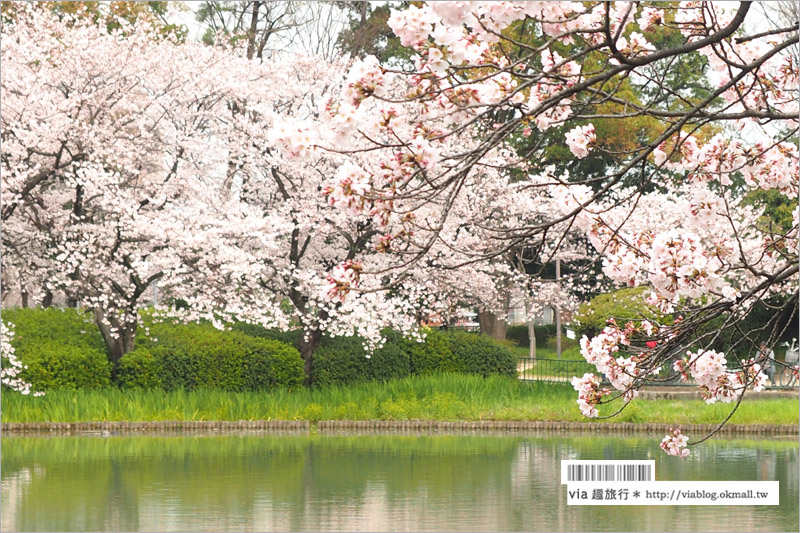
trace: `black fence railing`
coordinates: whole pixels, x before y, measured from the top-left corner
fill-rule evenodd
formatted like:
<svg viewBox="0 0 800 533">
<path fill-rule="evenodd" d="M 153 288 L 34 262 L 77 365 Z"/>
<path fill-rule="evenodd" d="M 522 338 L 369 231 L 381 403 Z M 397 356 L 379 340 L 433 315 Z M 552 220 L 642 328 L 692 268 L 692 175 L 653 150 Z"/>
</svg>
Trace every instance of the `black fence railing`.
<svg viewBox="0 0 800 533">
<path fill-rule="evenodd" d="M 570 382 L 574 376 L 582 377 L 586 373 L 597 373 L 596 367 L 588 362 L 579 360 L 529 358 L 518 358 L 518 375 L 521 380 L 559 382 Z"/>
<path fill-rule="evenodd" d="M 586 373 L 599 374 L 595 366 L 583 360 L 548 359 L 520 357 L 518 361 L 518 377 L 524 381 L 570 382 L 574 376 L 581 377 Z M 690 376 L 687 382 L 679 379 L 674 379 L 674 373 L 669 367 L 664 366 L 659 374 L 652 376 L 648 386 L 668 386 L 673 387 L 677 386 L 696 387 L 696 383 Z M 798 387 L 798 379 L 793 376 L 791 371 L 783 366 L 778 364 L 775 369 L 774 382 L 767 385 L 768 389 L 782 389 L 786 390 Z"/>
</svg>

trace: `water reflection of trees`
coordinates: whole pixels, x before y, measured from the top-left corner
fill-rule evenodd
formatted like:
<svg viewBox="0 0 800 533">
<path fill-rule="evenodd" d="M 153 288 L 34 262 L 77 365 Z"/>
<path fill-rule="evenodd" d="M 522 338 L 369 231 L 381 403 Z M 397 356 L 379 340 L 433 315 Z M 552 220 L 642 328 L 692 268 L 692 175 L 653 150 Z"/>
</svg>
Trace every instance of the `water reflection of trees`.
<svg viewBox="0 0 800 533">
<path fill-rule="evenodd" d="M 2 445 L 3 530 L 163 530 L 186 529 L 240 530 L 412 530 L 428 529 L 469 530 L 600 530 L 606 522 L 611 530 L 664 529 L 676 516 L 669 507 L 654 507 L 645 514 L 619 513 L 619 507 L 567 507 L 565 487 L 560 484 L 561 459 L 655 459 L 658 479 L 750 480 L 779 479 L 782 503 L 798 499 L 797 443 L 745 441 L 718 441 L 696 451 L 684 462 L 657 452 L 657 441 L 649 438 L 624 439 L 579 435 L 538 436 L 284 436 L 74 438 L 6 438 Z M 686 508 L 680 513 L 682 528 L 704 530 L 713 517 L 715 529 L 736 528 L 753 520 L 754 528 L 779 529 L 798 520 L 796 506 L 764 514 L 756 507 L 746 513 L 710 515 L 708 509 Z"/>
</svg>

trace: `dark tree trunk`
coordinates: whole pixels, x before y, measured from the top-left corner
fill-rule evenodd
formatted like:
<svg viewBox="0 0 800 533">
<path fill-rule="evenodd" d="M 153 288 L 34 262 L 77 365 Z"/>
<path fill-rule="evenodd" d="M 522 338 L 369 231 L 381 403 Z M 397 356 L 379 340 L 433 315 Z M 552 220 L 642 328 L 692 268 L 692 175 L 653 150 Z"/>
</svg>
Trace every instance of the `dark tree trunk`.
<svg viewBox="0 0 800 533">
<path fill-rule="evenodd" d="M 42 307 L 44 308 L 48 308 L 52 306 L 53 297 L 53 293 L 49 290 L 46 290 L 45 293 L 42 303 Z"/>
<path fill-rule="evenodd" d="M 300 342 L 300 353 L 304 363 L 305 378 L 304 383 L 307 387 L 312 385 L 313 369 L 313 354 L 319 345 L 322 338 L 322 331 L 315 329 L 309 332 L 304 330 Z"/>
<path fill-rule="evenodd" d="M 481 332 L 491 337 L 502 341 L 506 340 L 507 326 L 507 317 L 510 304 L 510 292 L 506 292 L 503 301 L 503 316 L 499 316 L 487 311 L 478 311 L 478 320 Z"/>
<path fill-rule="evenodd" d="M 21 304 L 22 308 L 26 308 L 26 310 L 29 306 L 29 295 L 27 291 L 23 290 L 21 293 Z"/>
<path fill-rule="evenodd" d="M 103 320 L 105 316 L 103 312 L 96 309 L 94 312 L 96 321 L 106 345 L 111 362 L 113 366 L 113 371 L 117 370 L 120 359 L 126 354 L 134 350 L 135 346 L 135 340 L 138 324 L 137 322 L 129 323 L 121 323 L 113 317 L 107 317 L 109 325 Z M 110 325 L 117 331 L 117 335 L 112 335 Z"/>
<path fill-rule="evenodd" d="M 259 10 L 261 5 L 260 1 L 251 2 L 252 10 L 249 33 L 248 36 L 247 59 L 252 59 L 255 52 L 256 42 L 256 38 L 258 27 L 258 22 Z"/>
<path fill-rule="evenodd" d="M 135 344 L 136 326 L 120 329 L 118 337 L 114 338 L 109 334 L 103 332 L 103 338 L 106 344 L 113 367 L 114 372 L 118 367 L 120 359 L 126 354 L 134 350 Z"/>
<path fill-rule="evenodd" d="M 500 317 L 488 311 L 478 311 L 478 321 L 480 325 L 480 332 L 494 338 L 500 340 L 505 340 L 506 338 L 507 322 Z"/>
</svg>

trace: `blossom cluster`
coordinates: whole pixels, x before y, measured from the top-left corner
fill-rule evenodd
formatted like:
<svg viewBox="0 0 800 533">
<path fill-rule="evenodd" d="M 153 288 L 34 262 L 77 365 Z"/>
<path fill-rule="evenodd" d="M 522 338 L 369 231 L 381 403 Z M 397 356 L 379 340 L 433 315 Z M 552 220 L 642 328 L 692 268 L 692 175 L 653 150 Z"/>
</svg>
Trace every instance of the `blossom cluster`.
<svg viewBox="0 0 800 533">
<path fill-rule="evenodd" d="M 581 378 L 573 377 L 571 383 L 574 389 L 578 391 L 579 397 L 577 401 L 580 410 L 583 415 L 587 417 L 597 417 L 598 413 L 596 406 L 601 400 L 603 396 L 611 394 L 611 391 L 607 388 L 600 389 L 600 380 L 593 374 L 587 373 Z"/>
<path fill-rule="evenodd" d="M 357 79 L 343 84 L 344 65 L 280 53 L 262 62 L 248 61 L 240 50 L 189 42 L 180 45 L 153 35 L 138 23 L 121 33 L 83 19 L 67 25 L 50 11 L 31 4 L 17 6 L 27 12 L 5 28 L 2 49 L 3 127 L 16 133 L 4 146 L 2 179 L 4 240 L 13 244 L 3 256 L 3 284 L 39 303 L 51 293 L 57 301 L 69 296 L 94 313 L 107 344 L 120 350 L 136 336 L 140 308 L 155 303 L 158 315 L 185 321 L 209 320 L 220 328 L 231 318 L 283 329 L 297 323 L 306 331 L 321 330 L 333 336 L 357 333 L 378 347 L 383 327 L 390 326 L 412 337 L 417 331 L 417 312 L 449 311 L 461 286 L 475 295 L 465 299 L 492 303 L 496 298 L 490 269 L 443 275 L 427 273 L 421 265 L 403 288 L 392 294 L 373 292 L 384 278 L 364 279 L 361 268 L 380 271 L 389 267 L 388 254 L 373 253 L 378 239 L 354 212 L 380 208 L 374 219 L 391 212 L 386 205 L 358 197 L 369 190 L 371 177 L 397 182 L 435 159 L 426 154 L 435 132 L 418 130 L 414 154 L 398 154 L 395 167 L 376 165 L 316 148 L 322 141 L 320 121 L 330 120 L 355 132 L 354 113 L 381 94 L 381 71 L 366 59 Z M 350 100 L 321 113 L 318 105 L 330 102 L 328 88 L 341 85 Z M 413 237 L 413 229 L 389 233 L 392 249 L 402 249 Z M 318 192 L 334 184 L 330 177 L 340 178 L 327 203 L 320 200 Z M 396 127 L 396 120 L 389 109 L 382 115 L 386 128 Z M 438 246 L 444 265 L 459 262 Z M 187 308 L 176 309 L 164 304 L 175 299 L 185 301 Z M 359 257 L 344 263 L 348 254 L 359 252 Z"/>
<path fill-rule="evenodd" d="M 674 429 L 670 428 L 670 433 L 666 435 L 660 444 L 660 446 L 666 453 L 683 458 L 690 456 L 690 450 L 686 447 L 689 439 L 681 433 L 680 429 Z"/>
<path fill-rule="evenodd" d="M 27 367 L 18 360 L 15 354 L 15 350 L 12 344 L 14 333 L 13 326 L 2 322 L 0 325 L 0 355 L 2 358 L 2 365 L 0 365 L 0 382 L 3 386 L 26 395 L 30 394 L 32 390 L 32 385 L 20 377 L 20 373 Z M 45 392 L 34 392 L 33 396 L 43 396 Z"/>
<path fill-rule="evenodd" d="M 636 334 L 652 335 L 656 328 L 651 322 L 644 320 L 639 325 L 631 321 L 627 322 L 624 328 L 619 327 L 614 320 L 610 319 L 608 324 L 601 333 L 590 339 L 584 335 L 580 341 L 581 353 L 587 362 L 595 365 L 598 370 L 605 376 L 615 389 L 622 391 L 624 400 L 629 401 L 636 397 L 637 393 L 636 381 L 647 376 L 640 363 L 646 361 L 646 354 L 634 355 L 627 357 L 620 355 L 622 347 L 630 346 L 633 338 Z"/>
<path fill-rule="evenodd" d="M 718 401 L 729 403 L 738 399 L 748 386 L 757 392 L 762 391 L 768 380 L 768 376 L 762 371 L 761 365 L 752 360 L 741 360 L 741 369 L 731 372 L 727 366 L 727 361 L 722 353 L 712 350 L 699 350 L 694 353 L 688 350 L 684 358 L 673 363 L 673 369 L 680 374 L 682 379 L 686 381 L 690 375 L 701 389 L 705 400 L 710 404 Z"/>
<path fill-rule="evenodd" d="M 585 126 L 579 126 L 569 131 L 566 135 L 566 141 L 571 151 L 578 159 L 582 159 L 588 156 L 589 152 L 596 142 L 595 130 L 594 125 L 590 124 Z"/>
<path fill-rule="evenodd" d="M 362 268 L 362 264 L 357 261 L 348 260 L 334 267 L 326 278 L 328 284 L 325 288 L 325 293 L 328 298 L 334 299 L 338 298 L 340 301 L 344 302 L 351 290 L 357 288 Z"/>
</svg>

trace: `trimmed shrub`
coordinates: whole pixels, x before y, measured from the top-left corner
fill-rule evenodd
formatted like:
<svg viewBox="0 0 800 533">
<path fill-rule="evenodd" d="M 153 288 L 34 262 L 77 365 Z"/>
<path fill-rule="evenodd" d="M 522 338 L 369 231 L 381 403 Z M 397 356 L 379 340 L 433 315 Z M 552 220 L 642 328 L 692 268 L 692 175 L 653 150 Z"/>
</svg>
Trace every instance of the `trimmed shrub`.
<svg viewBox="0 0 800 533">
<path fill-rule="evenodd" d="M 362 339 L 358 337 L 349 336 L 345 337 L 324 338 L 321 346 L 314 352 L 312 383 L 322 386 L 351 383 L 369 380 L 368 361 Z"/>
<path fill-rule="evenodd" d="M 28 367 L 19 375 L 26 381 L 30 382 L 36 391 L 65 389 L 69 390 L 102 388 L 110 386 L 112 365 L 106 354 L 95 349 L 71 345 L 53 341 L 41 341 L 34 345 L 29 342 L 24 343 L 24 348 L 17 349 L 17 354 L 21 362 Z"/>
<path fill-rule="evenodd" d="M 18 358 L 27 368 L 20 374 L 21 378 L 31 383 L 36 391 L 64 389 L 69 390 L 108 387 L 111 382 L 111 364 L 108 358 L 104 341 L 90 314 L 77 308 L 53 308 L 6 309 L 2 311 L 3 320 L 13 324 L 15 334 L 12 343 Z"/>
<path fill-rule="evenodd" d="M 466 373 L 477 374 L 485 377 L 494 374 L 516 377 L 517 373 L 517 359 L 509 349 L 487 336 L 464 332 L 455 330 L 449 333 L 450 347 L 457 363 L 457 371 Z"/>
<path fill-rule="evenodd" d="M 409 377 L 411 373 L 409 354 L 405 347 L 408 342 L 394 331 L 383 331 L 387 341 L 382 348 L 376 349 L 368 358 L 362 337 L 357 336 L 337 337 L 326 337 L 314 354 L 313 373 L 313 384 L 321 386 L 352 383 L 373 380 L 383 381 L 396 378 Z"/>
<path fill-rule="evenodd" d="M 63 345 L 88 348 L 106 354 L 106 347 L 99 330 L 94 321 L 94 317 L 90 313 L 74 308 L 15 308 L 2 310 L 2 319 L 14 325 L 15 335 L 13 343 L 17 351 L 24 351 L 29 347 L 39 346 L 51 342 Z"/>
<path fill-rule="evenodd" d="M 601 332 L 606 325 L 609 318 L 614 317 L 621 326 L 628 320 L 634 320 L 646 318 L 651 319 L 657 318 L 660 314 L 645 303 L 645 295 L 649 289 L 643 285 L 636 288 L 622 289 L 609 293 L 598 295 L 589 302 L 582 304 L 573 318 L 572 324 L 576 330 L 579 338 L 583 335 L 594 336 Z"/>
<path fill-rule="evenodd" d="M 409 354 L 410 362 L 410 370 L 413 375 L 424 375 L 438 372 L 449 373 L 454 373 L 460 370 L 459 364 L 451 350 L 448 336 L 437 329 L 427 329 L 425 341 L 421 343 L 411 340 L 403 339 L 404 347 Z"/>
<path fill-rule="evenodd" d="M 511 325 L 507 327 L 506 334 L 506 339 L 516 342 L 518 346 L 527 347 L 529 346 L 529 338 L 527 325 L 523 324 L 521 325 Z M 538 334 L 537 337 L 538 340 Z"/>
<path fill-rule="evenodd" d="M 408 342 L 398 333 L 391 330 L 386 330 L 382 333 L 386 339 L 384 346 L 379 349 L 375 350 L 368 360 L 368 373 L 369 379 L 383 381 L 391 379 L 407 377 L 411 375 L 411 369 L 409 352 L 404 348 L 404 342 Z"/>
<path fill-rule="evenodd" d="M 234 341 L 242 354 L 243 371 L 245 375 L 244 390 L 269 390 L 277 388 L 293 388 L 301 384 L 304 378 L 303 363 L 299 353 L 293 346 L 281 341 L 251 337 L 237 332 L 227 332 L 234 336 Z"/>
<path fill-rule="evenodd" d="M 162 387 L 161 373 L 161 369 L 155 358 L 149 350 L 145 348 L 138 348 L 122 357 L 119 362 L 116 374 L 116 381 L 123 388 L 157 389 Z"/>
<path fill-rule="evenodd" d="M 299 352 L 291 346 L 276 340 L 252 337 L 239 331 L 221 331 L 208 324 L 180 324 L 158 323 L 150 325 L 150 338 L 143 338 L 140 345 L 151 353 L 161 379 L 162 387 L 167 390 L 183 389 L 190 390 L 201 387 L 216 388 L 235 391 L 250 390 L 267 390 L 279 387 L 294 387 L 303 381 L 303 367 Z M 126 377 L 127 383 L 137 383 L 137 379 Z"/>
<path fill-rule="evenodd" d="M 457 331 L 446 333 L 428 329 L 425 342 L 419 343 L 402 337 L 395 331 L 385 331 L 386 343 L 383 348 L 376 350 L 368 359 L 361 337 L 346 337 L 326 338 L 314 354 L 313 381 L 315 385 L 323 386 L 373 380 L 384 380 L 412 375 L 429 374 L 438 372 L 457 373 L 471 373 L 485 376 L 496 374 L 516 377 L 517 359 L 507 347 L 487 336 Z"/>
<path fill-rule="evenodd" d="M 274 388 L 285 387 L 290 389 L 302 385 L 305 375 L 303 361 L 297 349 L 286 343 L 282 343 L 274 340 L 271 346 L 272 356 L 271 374 L 274 381 Z M 254 372 L 255 365 L 250 374 L 254 376 L 261 376 L 261 374 Z"/>
<path fill-rule="evenodd" d="M 252 324 L 241 322 L 237 322 L 232 325 L 232 329 L 243 333 L 249 336 L 254 337 L 275 340 L 288 344 L 299 350 L 300 341 L 302 337 L 302 330 L 298 329 L 285 331 L 274 329 L 268 329 L 256 324 Z"/>
</svg>

